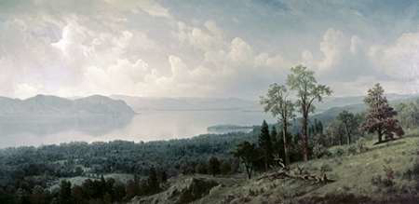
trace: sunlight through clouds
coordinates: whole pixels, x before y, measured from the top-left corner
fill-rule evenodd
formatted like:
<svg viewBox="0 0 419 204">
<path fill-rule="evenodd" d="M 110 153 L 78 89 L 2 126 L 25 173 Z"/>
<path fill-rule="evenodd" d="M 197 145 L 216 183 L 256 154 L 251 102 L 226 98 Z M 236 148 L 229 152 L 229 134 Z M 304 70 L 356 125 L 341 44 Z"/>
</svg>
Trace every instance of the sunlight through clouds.
<svg viewBox="0 0 419 204">
<path fill-rule="evenodd" d="M 323 2 L 287 2 L 271 5 L 266 2 L 250 1 L 244 4 L 237 0 L 226 2 L 224 8 L 216 2 L 206 2 L 199 6 L 194 1 L 187 5 L 197 7 L 192 11 L 181 1 L 92 0 L 87 3 L 77 0 L 52 1 L 48 0 L 4 1 L 0 13 L 0 62 L 2 73 L 0 95 L 24 98 L 36 93 L 46 93 L 68 97 L 95 94 L 121 94 L 147 96 L 213 96 L 224 97 L 233 95 L 237 97 L 256 98 L 269 83 L 283 83 L 289 68 L 298 64 L 303 64 L 316 71 L 319 79 L 334 85 L 335 93 L 346 91 L 342 86 L 349 84 L 359 88 L 349 93 L 356 95 L 364 94 L 364 79 L 382 83 L 390 89 L 406 88 L 402 92 L 417 92 L 419 73 L 417 65 L 419 45 L 415 16 L 411 8 L 400 6 L 400 10 L 406 10 L 408 16 L 399 11 L 380 18 L 387 25 L 396 25 L 393 29 L 382 33 L 382 22 L 377 22 L 377 16 L 388 11 L 387 7 L 375 8 L 375 13 L 365 13 L 371 4 L 360 4 L 356 2 L 329 3 Z M 248 18 L 251 12 L 264 14 Z M 218 12 L 228 8 L 229 12 Z M 325 16 L 335 16 L 334 20 Z"/>
</svg>

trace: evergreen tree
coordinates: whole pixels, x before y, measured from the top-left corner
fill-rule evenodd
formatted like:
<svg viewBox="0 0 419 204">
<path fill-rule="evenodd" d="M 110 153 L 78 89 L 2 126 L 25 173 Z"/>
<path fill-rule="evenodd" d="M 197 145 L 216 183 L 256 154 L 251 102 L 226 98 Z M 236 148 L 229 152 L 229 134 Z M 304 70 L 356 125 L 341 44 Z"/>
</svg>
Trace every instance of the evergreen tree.
<svg viewBox="0 0 419 204">
<path fill-rule="evenodd" d="M 319 120 L 315 119 L 315 133 L 316 135 L 320 135 L 323 134 L 323 124 L 321 120 Z"/>
<path fill-rule="evenodd" d="M 160 173 L 160 182 L 162 183 L 166 183 L 168 178 L 167 175 L 166 171 L 165 170 L 161 170 Z"/>
<path fill-rule="evenodd" d="M 362 129 L 370 133 L 376 132 L 378 136 L 378 143 L 384 142 L 383 137 L 384 135 L 386 139 L 393 139 L 395 133 L 398 136 L 403 136 L 404 132 L 398 121 L 395 117 L 397 113 L 389 104 L 386 97 L 384 95 L 384 90 L 380 84 L 376 84 L 373 88 L 368 91 L 368 94 L 364 101 L 368 106 L 368 110 L 365 121 L 362 125 Z"/>
<path fill-rule="evenodd" d="M 211 157 L 208 163 L 209 163 L 208 167 L 209 167 L 208 171 L 211 175 L 216 176 L 214 175 L 220 174 L 221 170 L 220 169 L 220 161 L 215 157 Z"/>
<path fill-rule="evenodd" d="M 153 167 L 151 167 L 150 170 L 147 185 L 148 183 L 148 189 L 150 190 L 150 194 L 152 194 L 156 193 L 160 190 L 160 186 L 157 175 L 156 169 Z"/>
<path fill-rule="evenodd" d="M 60 203 L 65 204 L 69 203 L 68 204 L 72 203 L 71 196 L 71 182 L 69 181 L 63 180 L 62 182 L 61 180 L 60 186 L 59 197 Z"/>
<path fill-rule="evenodd" d="M 265 171 L 267 171 L 272 163 L 273 163 L 273 158 L 272 143 L 269 131 L 269 127 L 265 120 L 264 120 L 262 124 L 261 131 L 258 142 L 259 144 L 259 148 L 261 149 L 262 155 L 264 162 L 265 167 Z"/>
<path fill-rule="evenodd" d="M 279 145 L 277 137 L 278 137 L 278 133 L 275 127 L 276 126 L 272 126 L 271 132 L 270 134 L 272 146 L 272 153 L 275 155 L 279 154 Z"/>
</svg>

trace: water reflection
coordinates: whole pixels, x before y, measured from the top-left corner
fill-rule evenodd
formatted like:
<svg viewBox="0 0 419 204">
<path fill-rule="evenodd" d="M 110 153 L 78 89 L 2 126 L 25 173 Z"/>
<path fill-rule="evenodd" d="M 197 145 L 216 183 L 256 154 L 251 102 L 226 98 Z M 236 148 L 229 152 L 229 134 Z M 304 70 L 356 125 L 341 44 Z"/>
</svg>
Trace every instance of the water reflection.
<svg viewBox="0 0 419 204">
<path fill-rule="evenodd" d="M 58 143 L 76 141 L 106 141 L 119 139 L 133 141 L 140 141 L 163 140 L 180 138 L 184 138 L 207 133 L 207 127 L 220 124 L 227 124 L 251 126 L 251 125 L 260 124 L 263 119 L 267 119 L 272 122 L 274 120 L 262 112 L 249 112 L 237 110 L 238 111 L 146 111 L 134 116 L 125 116 L 121 117 L 113 116 L 101 116 L 78 118 L 27 118 L 24 120 L 20 118 L 0 118 L 0 147 L 27 145 L 57 144 Z"/>
</svg>

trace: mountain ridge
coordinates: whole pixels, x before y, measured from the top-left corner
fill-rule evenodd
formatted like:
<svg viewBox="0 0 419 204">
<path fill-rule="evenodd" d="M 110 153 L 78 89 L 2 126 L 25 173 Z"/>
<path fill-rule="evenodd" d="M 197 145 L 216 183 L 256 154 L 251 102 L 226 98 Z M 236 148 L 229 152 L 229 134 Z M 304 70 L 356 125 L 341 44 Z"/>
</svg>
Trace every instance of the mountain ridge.
<svg viewBox="0 0 419 204">
<path fill-rule="evenodd" d="M 4 97 L 0 97 L 0 116 L 61 116 L 94 115 L 132 115 L 136 113 L 124 101 L 112 99 L 108 97 L 99 95 L 94 95 L 82 98 L 75 99 L 73 100 L 56 96 L 40 94 L 23 100 Z"/>
<path fill-rule="evenodd" d="M 209 110 L 232 110 L 255 111 L 263 111 L 263 108 L 257 100 L 243 99 L 235 97 L 229 97 L 225 98 L 217 97 L 212 98 L 198 97 L 145 97 L 122 95 L 110 95 L 109 97 L 114 99 L 123 100 L 137 112 L 146 111 L 180 111 Z M 322 102 L 317 102 L 314 104 L 316 107 L 316 113 L 320 113 L 336 107 L 343 107 L 353 105 L 358 105 L 363 104 L 363 100 L 365 96 L 348 96 L 346 97 L 325 97 Z M 419 97 L 419 94 L 387 94 L 386 96 L 389 101 L 410 99 Z"/>
</svg>

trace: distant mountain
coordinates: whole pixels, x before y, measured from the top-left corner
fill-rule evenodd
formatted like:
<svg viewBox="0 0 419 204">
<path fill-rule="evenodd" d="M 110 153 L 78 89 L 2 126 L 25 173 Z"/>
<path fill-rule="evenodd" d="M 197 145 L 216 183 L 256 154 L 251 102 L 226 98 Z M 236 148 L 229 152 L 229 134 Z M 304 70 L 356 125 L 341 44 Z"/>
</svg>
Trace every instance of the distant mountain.
<svg viewBox="0 0 419 204">
<path fill-rule="evenodd" d="M 262 110 L 260 106 L 257 101 L 246 100 L 237 98 L 194 98 L 190 97 L 170 98 L 137 97 L 133 96 L 116 95 L 112 95 L 111 98 L 125 101 L 131 107 L 137 112 L 152 110 L 166 111 L 185 110 L 237 110 L 260 111 Z"/>
<path fill-rule="evenodd" d="M 314 115 L 314 118 L 327 122 L 333 119 L 341 112 L 345 110 L 346 110 L 353 113 L 360 113 L 366 110 L 366 106 L 363 102 L 364 97 L 355 97 L 348 99 L 348 101 L 349 105 L 346 105 L 340 106 L 337 104 L 346 104 L 343 102 L 345 98 L 340 98 L 342 99 L 342 103 L 335 103 L 337 102 L 333 100 L 331 101 L 326 101 L 325 104 L 334 104 L 336 105 L 332 107 L 319 113 Z M 391 94 L 386 96 L 391 105 L 394 106 L 401 103 L 411 102 L 411 101 L 419 99 L 419 95 L 403 95 Z M 353 103 L 355 104 L 350 104 L 349 102 Z"/>
<path fill-rule="evenodd" d="M 122 100 L 115 100 L 108 97 L 97 95 L 72 100 L 55 96 L 45 95 L 38 95 L 24 100 L 7 98 L 5 97 L 0 97 L 0 116 L 3 117 L 11 116 L 16 117 L 39 117 L 41 116 L 66 117 L 100 115 L 133 115 L 134 111 Z"/>
<path fill-rule="evenodd" d="M 315 103 L 317 113 L 325 111 L 331 109 L 339 107 L 343 107 L 353 105 L 358 106 L 362 106 L 364 103 L 363 99 L 364 101 L 365 96 L 349 96 L 347 97 L 325 97 L 323 101 L 324 102 L 319 103 L 319 102 Z M 417 98 L 419 97 L 419 95 L 415 94 L 404 95 L 400 94 L 387 94 L 386 96 L 389 101 L 400 101 L 412 99 Z"/>
<path fill-rule="evenodd" d="M 142 97 L 119 95 L 110 95 L 111 98 L 124 101 L 137 112 L 152 110 L 163 111 L 196 110 L 231 110 L 254 111 L 262 112 L 264 110 L 257 100 L 249 100 L 237 98 L 203 98 L 183 97 L 177 98 L 159 97 Z M 316 113 L 320 113 L 335 107 L 343 107 L 352 105 L 363 104 L 364 96 L 351 96 L 349 97 L 328 97 L 324 98 L 323 102 L 315 104 L 316 108 Z M 419 95 L 406 95 L 390 94 L 386 96 L 390 101 L 403 100 L 419 97 Z"/>
</svg>

